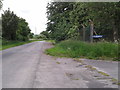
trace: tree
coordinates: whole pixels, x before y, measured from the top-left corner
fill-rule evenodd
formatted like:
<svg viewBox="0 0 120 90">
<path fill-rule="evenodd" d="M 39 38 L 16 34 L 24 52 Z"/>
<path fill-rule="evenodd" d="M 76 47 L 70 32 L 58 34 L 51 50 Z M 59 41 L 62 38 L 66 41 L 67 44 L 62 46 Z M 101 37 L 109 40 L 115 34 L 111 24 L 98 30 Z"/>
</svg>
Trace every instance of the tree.
<svg viewBox="0 0 120 90">
<path fill-rule="evenodd" d="M 0 16 L 0 40 L 2 37 L 2 18 Z"/>
<path fill-rule="evenodd" d="M 3 30 L 2 37 L 8 40 L 16 40 L 16 33 L 18 26 L 18 18 L 15 13 L 14 15 L 14 12 L 11 12 L 9 8 L 8 10 L 5 11 L 3 15 L 2 13 L 2 28 Z"/>
<path fill-rule="evenodd" d="M 0 16 L 0 40 L 2 37 L 2 18 Z M 3 6 L 2 1 L 4 0 L 0 0 L 0 11 L 2 7 Z"/>
<path fill-rule="evenodd" d="M 83 30 L 85 30 L 86 37 L 89 41 L 90 33 L 90 26 L 91 26 L 89 22 L 91 20 L 92 24 L 93 22 L 94 29 L 98 35 L 103 35 L 105 40 L 111 41 L 115 41 L 118 40 L 118 34 L 120 30 L 119 27 L 119 23 L 116 22 L 120 22 L 119 20 L 120 18 L 120 2 L 90 2 L 86 3 L 80 2 L 51 2 L 53 3 L 49 3 L 47 7 L 47 16 L 48 20 L 47 27 L 47 31 L 49 31 L 49 37 L 56 40 L 57 41 L 59 41 L 71 38 L 77 39 L 81 40 L 83 36 Z"/>
<path fill-rule="evenodd" d="M 120 17 L 120 15 L 118 13 L 120 8 L 119 3 L 120 5 L 120 2 L 108 2 L 104 3 L 88 3 L 89 11 L 89 16 L 93 19 L 95 26 L 97 32 L 104 35 L 105 37 L 106 35 L 106 39 L 109 40 L 115 41 L 118 40 L 118 34 L 117 36 L 118 30 L 118 24 L 117 22 L 119 21 L 118 17 Z"/>
<path fill-rule="evenodd" d="M 25 41 L 29 39 L 29 35 L 31 30 L 30 29 L 28 25 L 28 24 L 25 19 L 19 17 L 15 14 L 14 14 L 13 10 L 11 13 L 10 9 L 9 9 L 5 11 L 3 15 L 2 13 L 2 27 L 3 31 L 2 36 L 4 39 L 11 40 L 16 40 Z"/>
<path fill-rule="evenodd" d="M 25 19 L 21 18 L 19 18 L 18 27 L 18 29 L 16 33 L 17 35 L 17 39 L 20 40 L 25 41 L 29 39 L 29 35 L 31 30 L 30 29 L 28 25 L 28 24 Z"/>
<path fill-rule="evenodd" d="M 48 31 L 44 31 L 39 34 L 44 35 L 48 40 L 49 38 L 49 32 Z"/>
<path fill-rule="evenodd" d="M 47 15 L 48 13 L 48 18 L 49 22 L 46 24 L 48 24 L 47 31 L 49 31 L 50 35 L 50 38 L 55 39 L 57 41 L 65 40 L 68 36 L 68 33 L 70 26 L 71 28 L 70 23 L 69 13 L 73 8 L 73 3 L 58 2 L 54 2 L 50 4 L 48 4 L 48 5 L 47 9 L 48 7 Z"/>
<path fill-rule="evenodd" d="M 29 36 L 29 38 L 33 38 L 34 34 L 35 33 L 30 33 Z"/>
</svg>

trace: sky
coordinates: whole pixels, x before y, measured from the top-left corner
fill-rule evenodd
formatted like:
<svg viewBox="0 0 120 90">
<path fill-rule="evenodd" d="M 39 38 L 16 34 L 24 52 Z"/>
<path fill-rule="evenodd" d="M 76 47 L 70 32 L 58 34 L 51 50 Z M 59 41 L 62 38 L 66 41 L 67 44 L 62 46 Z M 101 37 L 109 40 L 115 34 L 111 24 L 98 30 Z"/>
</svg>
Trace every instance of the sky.
<svg viewBox="0 0 120 90">
<path fill-rule="evenodd" d="M 7 10 L 9 7 L 12 12 L 13 10 L 16 15 L 17 13 L 17 16 L 24 18 L 29 24 L 29 28 L 30 26 L 31 32 L 33 32 L 35 34 L 39 34 L 41 32 L 46 30 L 47 24 L 46 26 L 47 20 L 46 15 L 47 17 L 46 10 L 47 3 L 51 1 L 52 0 L 3 0 L 3 10 Z M 98 0 L 94 0 L 92 1 L 96 1 Z M 116 0 L 114 1 L 118 1 L 120 0 Z M 86 0 L 88 1 L 90 0 Z M 112 1 L 114 0 L 110 0 Z"/>
<path fill-rule="evenodd" d="M 3 3 L 3 10 L 7 10 L 9 7 L 12 12 L 13 10 L 16 15 L 17 13 L 17 16 L 24 18 L 29 24 L 29 28 L 30 26 L 31 32 L 33 32 L 35 34 L 39 34 L 40 32 L 45 31 L 47 26 L 46 27 L 47 20 L 46 15 L 47 17 L 46 10 L 47 10 L 46 7 L 48 2 L 50 2 L 50 0 L 49 1 L 47 0 L 4 0 Z"/>
</svg>

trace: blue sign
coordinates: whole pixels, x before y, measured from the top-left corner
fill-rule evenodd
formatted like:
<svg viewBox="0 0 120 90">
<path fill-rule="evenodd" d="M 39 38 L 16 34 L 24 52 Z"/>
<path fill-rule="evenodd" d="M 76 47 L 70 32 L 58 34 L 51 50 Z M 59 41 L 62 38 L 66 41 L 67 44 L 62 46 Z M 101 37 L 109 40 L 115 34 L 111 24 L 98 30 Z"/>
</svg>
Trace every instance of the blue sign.
<svg viewBox="0 0 120 90">
<path fill-rule="evenodd" d="M 104 36 L 102 35 L 94 35 L 91 37 L 96 38 L 102 38 Z"/>
</svg>

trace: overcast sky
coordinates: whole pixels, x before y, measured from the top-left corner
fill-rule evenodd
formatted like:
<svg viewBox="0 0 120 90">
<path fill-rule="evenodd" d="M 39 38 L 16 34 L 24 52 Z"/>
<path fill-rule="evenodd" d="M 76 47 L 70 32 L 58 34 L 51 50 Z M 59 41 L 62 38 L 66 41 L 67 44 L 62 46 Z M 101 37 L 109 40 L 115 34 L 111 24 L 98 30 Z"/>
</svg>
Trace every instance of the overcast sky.
<svg viewBox="0 0 120 90">
<path fill-rule="evenodd" d="M 4 0 L 3 3 L 3 10 L 7 10 L 9 7 L 12 12 L 13 10 L 16 15 L 17 13 L 17 16 L 21 17 L 25 19 L 27 19 L 25 20 L 29 23 L 30 29 L 31 29 L 33 33 L 38 34 L 42 31 L 44 31 L 46 29 L 46 25 L 45 25 L 47 21 L 46 14 L 46 8 L 48 1 L 49 0 Z M 36 27 L 36 31 L 35 29 Z"/>
<path fill-rule="evenodd" d="M 46 30 L 46 26 L 47 28 L 46 24 L 47 20 L 46 15 L 47 17 L 46 13 L 46 9 L 47 3 L 51 1 L 52 0 L 3 0 L 3 10 L 7 10 L 9 7 L 12 12 L 13 10 L 16 15 L 17 13 L 17 16 L 21 17 L 25 19 L 27 19 L 25 20 L 29 23 L 30 29 L 31 29 L 33 33 L 38 34 L 43 31 Z M 103 0 L 105 1 L 118 1 L 120 0 Z M 80 1 L 91 1 L 89 0 L 77 0 Z M 96 0 L 90 0 L 93 1 L 98 1 Z M 71 0 L 69 1 L 73 1 L 75 0 Z M 60 0 L 56 0 L 58 1 Z M 102 0 L 100 0 L 102 1 L 104 1 Z"/>
</svg>

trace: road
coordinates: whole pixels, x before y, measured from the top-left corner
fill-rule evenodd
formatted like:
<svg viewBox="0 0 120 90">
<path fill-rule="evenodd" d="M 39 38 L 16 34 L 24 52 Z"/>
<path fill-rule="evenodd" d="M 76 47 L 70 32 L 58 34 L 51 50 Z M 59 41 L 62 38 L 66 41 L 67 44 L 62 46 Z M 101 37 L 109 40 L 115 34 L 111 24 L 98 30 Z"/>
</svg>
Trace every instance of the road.
<svg viewBox="0 0 120 90">
<path fill-rule="evenodd" d="M 34 42 L 27 44 L 15 47 L 8 49 L 2 51 L 2 87 L 5 88 L 117 88 L 118 86 L 110 81 L 111 78 L 106 76 L 103 76 L 99 74 L 95 71 L 89 70 L 89 68 L 85 68 L 85 65 L 79 65 L 81 64 L 77 62 L 70 58 L 59 58 L 50 56 L 45 54 L 44 51 L 46 49 L 52 47 L 51 43 L 50 43 L 43 41 L 36 41 L 38 42 Z"/>
<path fill-rule="evenodd" d="M 118 70 L 120 67 L 118 64 L 118 62 L 114 61 L 110 61 L 98 60 L 94 60 L 84 59 L 80 59 L 83 60 L 86 64 L 91 65 L 95 67 L 101 71 L 102 71 L 108 74 L 114 78 L 120 80 L 120 77 L 118 77 L 118 72 L 119 74 Z"/>
<path fill-rule="evenodd" d="M 16 88 L 27 87 L 32 88 L 33 86 L 35 75 L 38 64 L 40 60 L 40 53 L 43 53 L 41 52 L 42 50 L 43 45 L 44 47 L 43 43 L 44 44 L 43 42 L 35 42 L 27 44 L 21 46 L 15 47 L 9 49 L 3 50 L 2 55 L 2 64 L 3 68 L 2 75 L 2 85 L 4 88 L 8 88 L 12 87 Z"/>
</svg>

